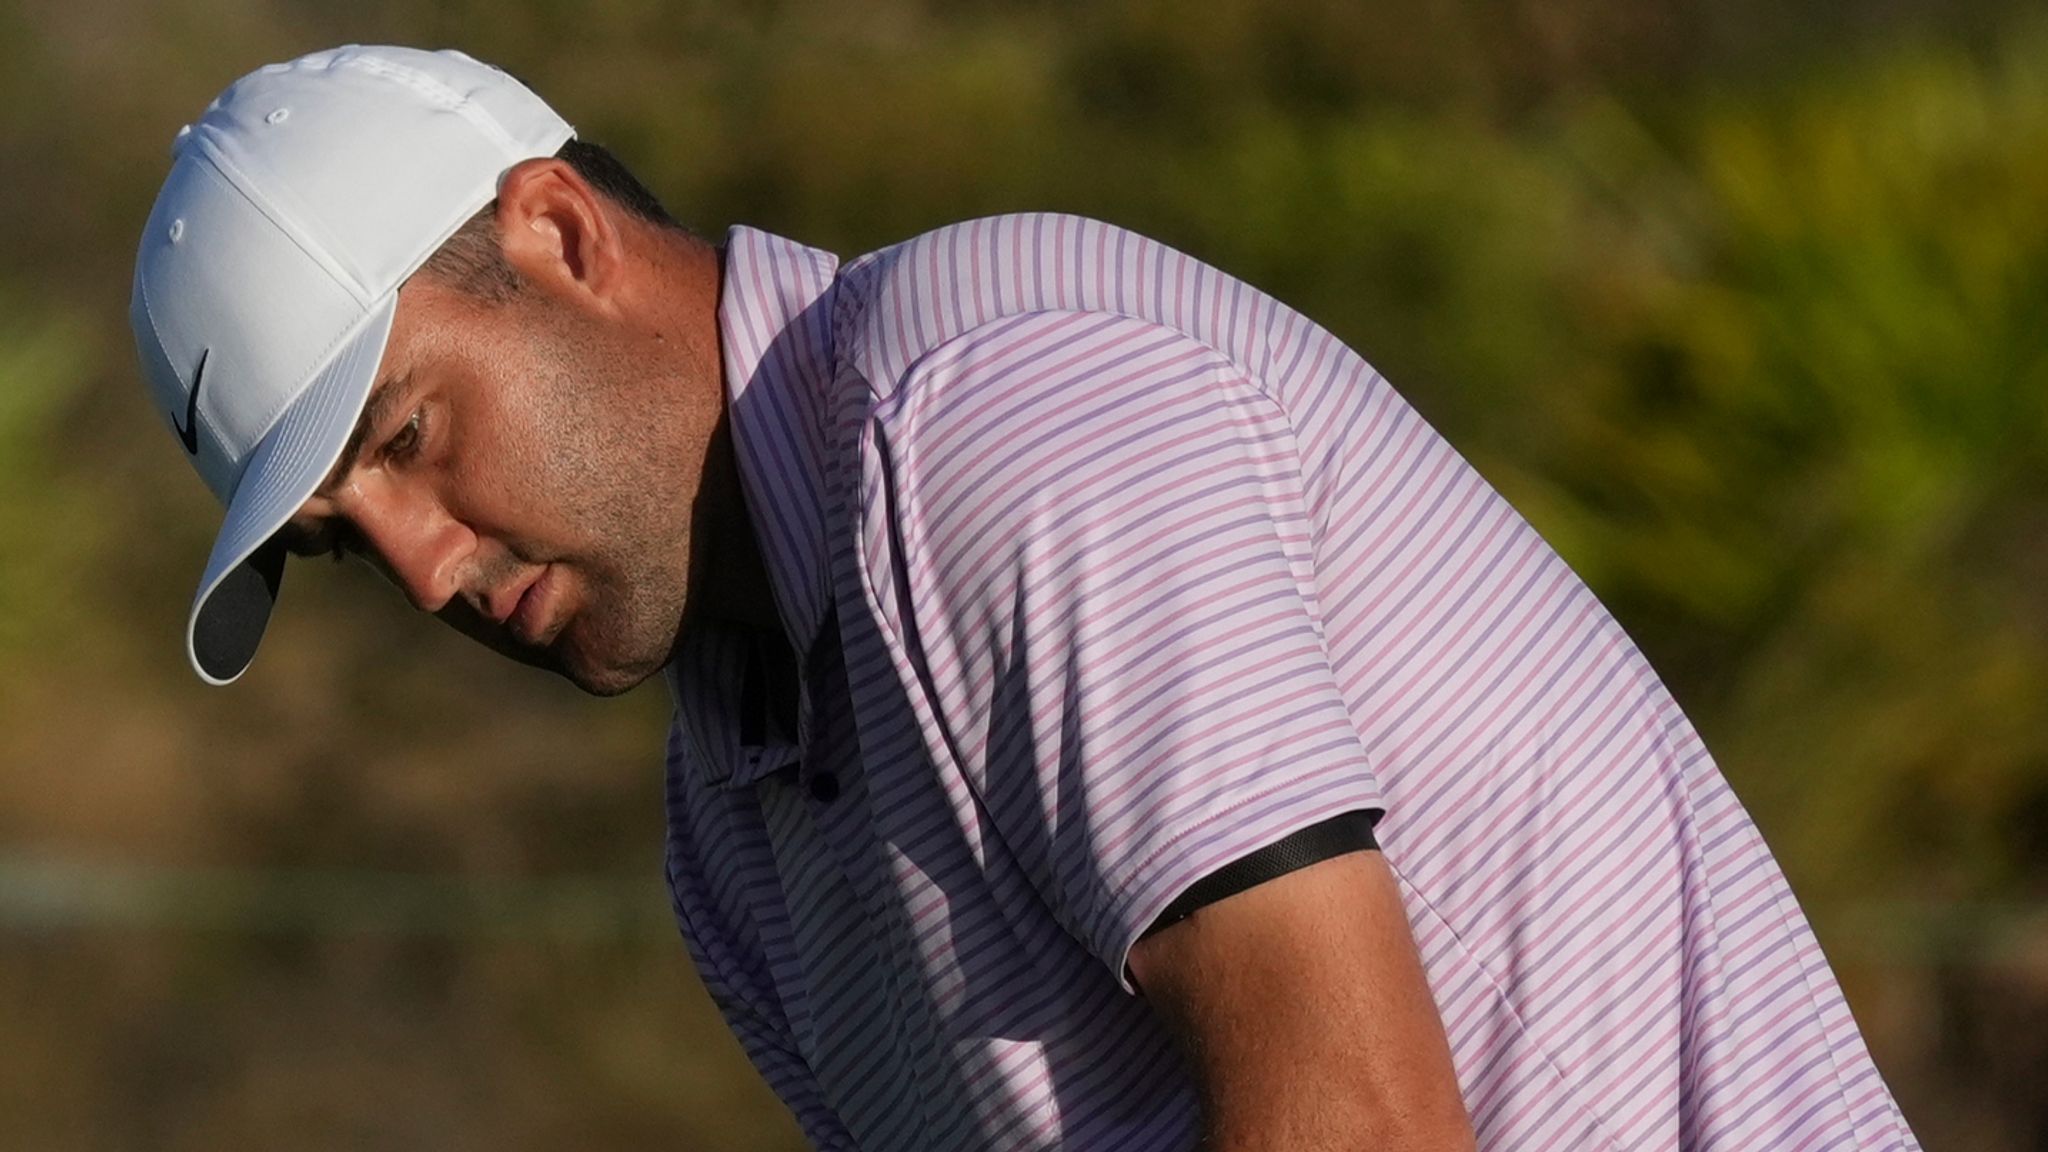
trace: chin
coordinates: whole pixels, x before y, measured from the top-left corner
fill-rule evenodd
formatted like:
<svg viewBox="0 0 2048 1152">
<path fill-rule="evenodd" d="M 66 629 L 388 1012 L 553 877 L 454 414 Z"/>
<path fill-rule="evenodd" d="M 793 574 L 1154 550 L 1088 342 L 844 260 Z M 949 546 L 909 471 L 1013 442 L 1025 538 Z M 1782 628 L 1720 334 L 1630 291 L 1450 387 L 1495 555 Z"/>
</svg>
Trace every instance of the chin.
<svg viewBox="0 0 2048 1152">
<path fill-rule="evenodd" d="M 655 656 L 637 656 L 626 653 L 592 651 L 577 641 L 581 638 L 564 635 L 553 653 L 552 669 L 586 693 L 601 697 L 610 697 L 625 693 L 660 672 L 666 662 L 666 650 Z"/>
<path fill-rule="evenodd" d="M 586 670 L 566 668 L 559 670 L 562 675 L 584 692 L 597 697 L 611 697 L 621 695 L 649 679 L 660 670 L 661 665 L 657 664 L 647 668 Z"/>
</svg>

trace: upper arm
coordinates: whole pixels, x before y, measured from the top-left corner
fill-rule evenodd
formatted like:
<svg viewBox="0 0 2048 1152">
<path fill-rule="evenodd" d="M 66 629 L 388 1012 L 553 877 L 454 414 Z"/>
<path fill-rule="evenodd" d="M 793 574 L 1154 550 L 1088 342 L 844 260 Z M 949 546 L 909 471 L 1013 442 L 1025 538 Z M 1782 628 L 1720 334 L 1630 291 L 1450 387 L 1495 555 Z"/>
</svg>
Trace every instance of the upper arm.
<svg viewBox="0 0 2048 1152">
<path fill-rule="evenodd" d="M 880 624 L 898 636 L 898 676 L 927 713 L 926 748 L 975 795 L 977 811 L 1067 930 L 1120 981 L 1130 945 L 1184 890 L 1233 860 L 1342 811 L 1377 812 L 1380 789 L 1329 662 L 1320 616 L 1311 519 L 1304 496 L 1299 448 L 1285 414 L 1235 363 L 1186 335 L 1142 320 L 1090 313 L 1041 313 L 988 324 L 935 349 L 875 410 L 867 434 L 862 567 Z"/>
<path fill-rule="evenodd" d="M 1378 814 L 1382 793 L 1327 651 L 1300 445 L 1284 410 L 1235 362 L 1181 333 L 1136 319 L 1091 313 L 1040 313 L 987 324 L 934 349 L 874 410 L 866 434 L 861 566 L 880 626 L 896 634 L 897 675 L 925 714 L 925 748 L 974 795 L 972 835 L 994 833 L 1060 923 L 1120 981 L 1142 955 L 1145 995 L 1224 1068 L 1265 1070 L 1267 1079 L 1217 1081 L 1227 1101 L 1270 1093 L 1276 1080 L 1307 1086 L 1306 1067 L 1337 1085 L 1375 1075 L 1370 1115 L 1462 1115 L 1444 1041 L 1392 881 L 1375 851 L 1340 856 L 1255 884 L 1138 943 L 1165 909 L 1223 869 L 1342 813 Z M 1378 1038 L 1379 1064 L 1352 1066 L 1361 1038 Z"/>
<path fill-rule="evenodd" d="M 1420 1149 L 1470 1148 L 1473 1141 L 1441 1023 L 1412 941 L 1396 880 L 1379 852 L 1362 850 L 1315 863 L 1199 909 L 1187 919 L 1142 940 L 1131 950 L 1130 963 L 1142 991 L 1182 1040 L 1202 1087 L 1209 1146 L 1219 1150 L 1246 1147 Z"/>
</svg>

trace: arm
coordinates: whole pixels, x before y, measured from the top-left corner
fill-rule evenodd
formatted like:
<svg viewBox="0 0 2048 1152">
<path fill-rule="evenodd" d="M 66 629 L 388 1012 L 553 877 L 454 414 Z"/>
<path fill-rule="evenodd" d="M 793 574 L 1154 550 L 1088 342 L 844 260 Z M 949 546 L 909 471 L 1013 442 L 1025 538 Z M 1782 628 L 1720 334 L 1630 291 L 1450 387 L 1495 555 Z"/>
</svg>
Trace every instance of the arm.
<svg viewBox="0 0 2048 1152">
<path fill-rule="evenodd" d="M 1462 1103 L 1441 1021 L 1425 981 L 1393 875 L 1378 851 L 1336 856 L 1225 898 L 1136 943 L 1128 958 L 1137 983 L 1185 1045 L 1203 1094 L 1207 1147 L 1215 1152 L 1281 1148 L 1303 1152 L 1366 1149 L 1406 1152 L 1471 1149 L 1475 1139 Z"/>
<path fill-rule="evenodd" d="M 925 661 L 896 671 L 932 707 L 935 755 L 956 761 L 984 830 L 995 833 L 1058 922 L 1125 987 L 1134 968 L 1147 997 L 1188 1040 L 1220 1150 L 1248 1147 L 1372 1149 L 1371 1135 L 1447 1129 L 1463 1141 L 1384 1144 L 1387 1149 L 1471 1147 L 1446 1047 L 1393 883 L 1378 853 L 1320 853 L 1323 862 L 1205 901 L 1192 918 L 1146 934 L 1212 880 L 1274 844 L 1346 813 L 1381 813 L 1385 799 L 1324 641 L 1315 544 L 1321 527 L 1304 488 L 1305 455 L 1286 410 L 1238 365 L 1178 333 L 1126 317 L 1050 314 L 976 331 L 929 358 L 875 414 L 868 488 L 892 501 L 862 532 L 882 571 L 876 609 L 885 626 L 916 635 Z M 1319 1142 L 1296 1137 L 1323 1120 L 1340 1125 Z"/>
</svg>

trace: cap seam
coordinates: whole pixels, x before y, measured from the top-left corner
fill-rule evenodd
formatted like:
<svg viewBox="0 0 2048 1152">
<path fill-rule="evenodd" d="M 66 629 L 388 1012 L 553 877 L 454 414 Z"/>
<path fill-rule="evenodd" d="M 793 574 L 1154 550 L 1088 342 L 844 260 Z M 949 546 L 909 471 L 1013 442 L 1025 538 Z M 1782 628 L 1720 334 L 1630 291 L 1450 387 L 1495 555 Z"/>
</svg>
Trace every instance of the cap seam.
<svg viewBox="0 0 2048 1152">
<path fill-rule="evenodd" d="M 235 557 L 208 580 L 205 574 L 213 568 L 210 558 L 188 613 L 186 637 L 188 656 L 193 658 L 196 668 L 196 644 L 198 617 L 203 607 L 220 588 L 237 567 L 247 562 L 273 538 L 277 529 L 273 526 L 257 534 L 253 542 L 231 553 Z M 229 498 L 221 531 L 216 535 L 215 550 L 226 539 L 227 521 L 233 517 L 235 504 L 242 495 L 241 483 L 257 451 L 253 447 L 244 462 Z M 306 398 L 311 388 L 302 388 L 296 396 L 279 410 L 278 414 L 257 438 L 258 448 L 274 433 L 277 425 L 291 412 L 297 402 Z M 360 335 L 365 325 L 376 318 L 377 313 L 374 308 L 362 319 L 350 325 L 336 345 L 343 345 Z M 315 374 L 332 367 L 332 359 L 343 350 L 338 347 L 326 356 L 315 369 Z M 361 418 L 359 410 L 352 420 Z M 258 518 L 258 523 L 271 517 Z M 333 451 L 338 454 L 338 445 Z"/>
<path fill-rule="evenodd" d="M 165 364 L 171 369 L 174 377 L 182 384 L 184 380 L 176 364 L 172 363 L 168 347 L 154 313 L 149 284 L 145 281 L 138 281 L 137 294 L 141 301 L 144 315 L 150 325 L 151 335 Z M 203 423 L 211 434 L 216 445 L 225 444 L 226 438 L 216 421 L 197 405 L 196 401 L 191 401 L 191 408 L 195 425 Z M 230 478 L 227 487 L 230 500 L 242 470 L 237 467 L 235 476 Z"/>
<path fill-rule="evenodd" d="M 454 88 L 420 71 L 373 56 L 364 55 L 346 57 L 335 62 L 335 67 L 354 67 L 406 87 L 433 100 L 448 111 L 455 112 L 480 129 L 507 153 L 520 151 L 520 142 L 505 129 L 498 116 L 479 105 L 471 94 Z"/>
<path fill-rule="evenodd" d="M 286 394 L 281 402 L 262 417 L 259 430 L 250 441 L 250 448 L 235 465 L 227 486 L 230 501 L 239 488 L 255 449 L 276 425 L 296 397 L 302 394 L 306 383 L 374 310 L 374 301 L 366 301 L 361 293 L 350 292 L 364 313 L 346 326 L 341 334 L 316 351 L 288 382 L 298 387 Z M 298 238 L 247 186 L 240 170 L 224 159 L 208 138 L 201 138 L 200 159 L 213 164 L 223 177 L 226 184 L 261 214 L 267 222 L 347 290 L 347 282 L 335 274 L 334 268 Z M 148 287 L 144 285 L 145 309 L 149 312 L 153 332 L 159 332 L 148 299 Z M 208 424 L 216 431 L 218 440 L 224 443 L 227 437 L 219 434 L 219 422 L 209 420 Z M 204 418 L 204 413 L 197 413 L 195 418 Z"/>
<path fill-rule="evenodd" d="M 189 442 L 193 431 L 212 442 L 204 453 L 192 452 L 194 470 L 217 481 L 227 513 L 186 620 L 186 650 L 200 676 L 212 684 L 234 681 L 246 668 L 273 606 L 276 588 L 232 653 L 209 648 L 210 658 L 239 666 L 201 664 L 201 612 L 264 547 L 330 442 L 361 420 L 362 395 L 374 390 L 401 288 L 480 208 L 487 209 L 515 164 L 556 154 L 576 129 L 510 73 L 460 53 L 349 44 L 251 73 L 219 94 L 173 144 L 173 170 L 189 162 L 194 175 L 178 194 L 200 205 L 204 249 L 184 256 L 161 248 L 155 270 L 138 263 L 136 330 L 148 343 L 146 365 L 171 424 Z M 413 154 L 433 176 L 423 195 L 387 219 L 356 203 L 405 186 L 358 185 L 324 178 L 355 153 L 329 149 L 324 138 L 272 140 L 250 116 L 276 123 L 305 84 L 338 92 L 341 108 L 390 109 L 391 122 L 424 132 Z M 181 340 L 175 354 L 205 370 L 209 350 L 222 371 L 215 398 L 201 407 L 196 373 L 175 359 L 168 338 Z M 301 291 L 277 296 L 243 266 L 289 268 Z M 358 309 L 323 346 L 306 347 L 353 302 Z M 377 132 L 382 120 L 338 119 L 339 132 Z M 154 306 L 161 293 L 173 318 L 168 333 Z M 438 202 L 446 218 L 427 223 Z M 228 535 L 240 507 L 243 527 Z"/>
<path fill-rule="evenodd" d="M 367 287 L 330 256 L 301 235 L 307 230 L 295 215 L 270 198 L 261 194 L 255 181 L 240 167 L 214 139 L 215 130 L 210 125 L 194 133 L 201 158 L 210 161 L 231 187 L 253 207 L 295 247 L 301 251 L 360 304 L 367 305 L 373 299 Z"/>
<path fill-rule="evenodd" d="M 250 450 L 237 462 L 227 486 L 229 500 L 239 488 L 256 447 L 274 429 L 308 381 L 361 326 L 384 298 L 397 291 L 468 218 L 491 200 L 491 196 L 453 212 L 430 243 L 424 245 L 396 280 L 390 292 L 373 297 L 297 233 L 303 229 L 285 226 L 285 221 L 297 224 L 295 216 L 257 192 L 245 172 L 215 143 L 210 132 L 197 132 L 198 158 L 213 165 L 226 183 L 294 246 L 309 257 L 358 302 L 363 311 L 340 335 L 318 350 L 291 382 L 300 386 L 264 418 L 260 432 L 252 439 Z M 162 348 L 161 335 L 144 286 L 145 310 Z M 219 442 L 225 442 L 217 421 L 206 420 Z M 572 138 L 575 130 L 564 122 L 556 131 Z M 378 74 L 397 79 L 389 70 L 376 70 Z M 368 62 L 357 61 L 355 65 L 369 70 Z"/>
<path fill-rule="evenodd" d="M 509 165 L 494 177 L 488 195 L 472 203 L 467 203 L 443 222 L 431 241 L 423 246 L 403 268 L 397 277 L 392 292 L 396 293 L 469 219 L 496 199 L 498 185 Z M 558 130 L 564 140 L 574 138 L 574 128 L 563 122 Z M 521 159 L 534 158 L 538 156 L 528 156 Z"/>
<path fill-rule="evenodd" d="M 511 164 L 546 154 L 532 151 L 534 145 L 518 139 L 505 130 L 499 117 L 469 96 L 419 71 L 372 57 L 354 56 L 332 61 L 329 68 L 350 67 L 414 90 L 482 132 L 507 158 L 518 155 L 493 175 L 488 195 L 460 210 L 437 234 L 436 239 L 407 264 L 394 283 L 392 291 L 403 284 L 461 224 L 496 195 L 497 185 Z M 300 235 L 311 231 L 294 212 L 258 191 L 258 186 L 215 139 L 217 130 L 202 124 L 202 130 L 193 133 L 200 151 L 227 178 L 229 184 L 367 309 L 383 298 L 318 247 Z M 575 128 L 549 108 L 553 121 L 543 139 L 554 150 L 576 135 Z"/>
<path fill-rule="evenodd" d="M 254 439 L 251 448 L 238 468 L 233 489 L 237 491 L 257 448 L 268 438 L 296 402 L 304 399 L 310 389 L 310 381 L 328 366 L 341 349 L 360 333 L 364 326 L 378 311 L 373 305 L 345 327 L 340 335 L 328 344 L 313 361 L 311 367 L 299 376 L 297 389 L 287 401 L 277 409 Z M 371 368 L 373 380 L 378 365 L 373 364 Z"/>
</svg>

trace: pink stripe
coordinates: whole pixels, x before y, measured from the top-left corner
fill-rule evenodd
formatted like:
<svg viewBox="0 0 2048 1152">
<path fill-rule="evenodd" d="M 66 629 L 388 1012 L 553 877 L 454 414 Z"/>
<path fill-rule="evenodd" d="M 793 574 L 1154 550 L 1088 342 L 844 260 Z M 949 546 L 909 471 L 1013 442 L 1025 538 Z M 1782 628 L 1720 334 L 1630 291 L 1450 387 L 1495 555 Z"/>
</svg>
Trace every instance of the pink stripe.
<svg viewBox="0 0 2048 1152">
<path fill-rule="evenodd" d="M 805 769 L 838 772 L 855 803 L 818 804 L 777 784 L 722 790 L 702 764 L 739 748 L 725 713 L 683 711 L 670 756 L 670 871 L 694 958 L 745 1045 L 817 1146 L 1053 1145 L 1179 1150 L 1194 1136 L 1193 1096 L 1168 1039 L 1117 982 L 1116 959 L 1150 911 L 1203 872 L 1344 805 L 1385 805 L 1385 834 L 1485 1147 L 1685 1146 L 1713 1152 L 1770 1144 L 1912 1147 L 1769 854 L 1654 673 L 1576 577 L 1360 357 L 1279 302 L 1156 242 L 1069 216 L 1015 216 L 938 231 L 835 282 L 829 257 L 740 228 L 729 243 L 723 355 L 736 386 L 762 390 L 736 416 L 735 443 L 772 514 L 759 519 L 772 577 L 800 632 L 836 601 L 848 689 L 821 695 Z M 850 292 L 838 333 L 790 327 L 826 291 Z M 686 682 L 713 693 L 743 662 L 709 648 Z"/>
</svg>

